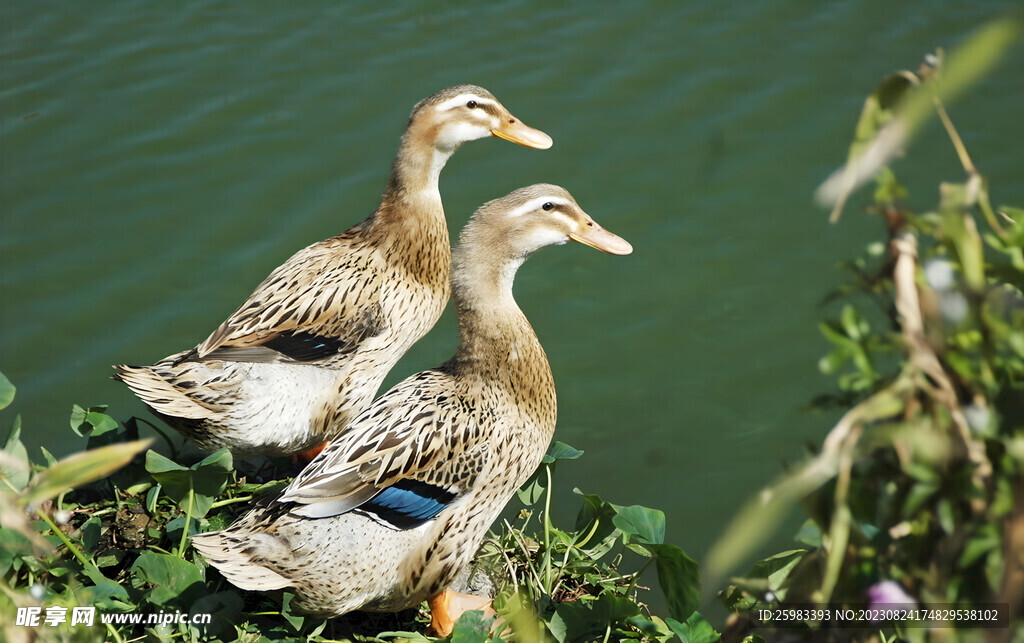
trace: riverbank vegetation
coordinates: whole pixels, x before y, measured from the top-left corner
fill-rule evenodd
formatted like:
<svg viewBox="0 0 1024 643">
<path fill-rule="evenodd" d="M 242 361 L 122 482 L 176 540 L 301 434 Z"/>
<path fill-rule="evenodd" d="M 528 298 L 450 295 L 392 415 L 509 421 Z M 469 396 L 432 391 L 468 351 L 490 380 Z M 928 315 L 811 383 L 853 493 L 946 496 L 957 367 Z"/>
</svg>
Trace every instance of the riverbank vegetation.
<svg viewBox="0 0 1024 643">
<path fill-rule="evenodd" d="M 148 448 L 153 440 L 138 440 L 140 431 L 161 431 L 135 418 L 121 425 L 102 407 L 73 407 L 69 430 L 88 439 L 87 451 L 59 461 L 43 450 L 44 463 L 32 463 L 20 438 L 21 421 L 16 419 L 0 461 L 7 488 L 0 496 L 0 592 L 0 611 L 11 616 L 21 608 L 45 606 L 32 633 L 45 639 L 79 641 L 175 638 L 186 641 L 335 641 L 437 640 L 426 634 L 429 617 L 422 608 L 395 615 L 356 615 L 328 621 L 293 614 L 288 593 L 272 596 L 238 590 L 219 576 L 190 546 L 190 535 L 226 527 L 252 503 L 281 491 L 298 468 L 286 460 L 235 463 L 225 449 L 193 462 L 178 454 L 169 438 L 164 446 L 170 457 Z M 583 452 L 556 441 L 538 471 L 519 493 L 520 512 L 498 525 L 482 546 L 472 573 L 495 593 L 495 606 L 518 641 L 641 640 L 710 643 L 719 637 L 698 612 L 699 587 L 696 563 L 679 548 L 665 542 L 665 514 L 640 506 L 619 506 L 580 492 L 581 508 L 573 529 L 560 529 L 550 519 L 551 486 L 556 462 L 579 458 Z M 500 626 L 491 636 L 492 620 L 471 612 L 457 623 L 452 641 L 503 640 Z M 670 612 L 662 617 L 651 613 L 643 601 L 651 592 L 637 583 L 643 570 L 653 567 Z M 181 621 L 148 625 L 102 623 L 100 614 L 185 614 Z M 93 627 L 70 623 L 73 607 L 96 607 Z M 12 619 L 3 626 L 8 641 L 26 636 L 30 629 Z M 212 614 L 210 624 L 192 624 L 195 615 Z M 46 616 L 63 613 L 67 620 L 47 625 Z M 13 387 L 5 380 L 5 405 L 13 399 Z"/>
</svg>

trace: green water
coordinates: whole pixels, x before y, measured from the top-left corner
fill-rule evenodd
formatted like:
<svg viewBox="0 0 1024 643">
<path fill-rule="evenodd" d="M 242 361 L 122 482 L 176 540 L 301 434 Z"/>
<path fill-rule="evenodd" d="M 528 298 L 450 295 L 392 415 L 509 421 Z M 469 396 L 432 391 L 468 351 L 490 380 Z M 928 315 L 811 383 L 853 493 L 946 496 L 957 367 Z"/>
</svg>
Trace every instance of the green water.
<svg viewBox="0 0 1024 643">
<path fill-rule="evenodd" d="M 951 46 L 1016 2 L 746 2 L 733 7 L 710 2 L 557 5 L 510 1 L 436 9 L 424 2 L 318 4 L 248 3 L 5 3 L 0 10 L 0 214 L 0 369 L 20 387 L 15 409 L 23 415 L 27 443 L 61 454 L 79 448 L 66 426 L 70 405 L 108 403 L 117 417 L 148 414 L 123 386 L 108 379 L 112 363 L 148 363 L 199 342 L 229 314 L 264 276 L 295 250 L 345 229 L 373 211 L 411 105 L 442 87 L 467 81 L 488 87 L 518 117 L 553 136 L 555 147 L 543 153 L 492 140 L 469 144 L 452 158 L 440 183 L 453 233 L 479 204 L 530 182 L 552 182 L 566 186 L 597 221 L 635 244 L 633 256 L 614 258 L 577 245 L 545 250 L 523 266 L 516 294 L 548 352 L 559 388 L 559 438 L 587 451 L 583 459 L 560 466 L 557 504 L 566 516 L 575 511 L 574 486 L 620 504 L 643 504 L 667 511 L 668 539 L 700 558 L 740 502 L 797 456 L 806 440 L 818 441 L 835 417 L 802 410 L 809 399 L 833 386 L 815 367 L 826 348 L 816 329 L 822 298 L 841 279 L 833 264 L 856 253 L 881 226 L 858 211 L 868 196 L 859 195 L 838 227 L 809 198 L 814 188 L 842 159 L 864 97 L 887 72 L 913 66 L 936 46 Z M 1021 154 L 1024 51 L 1018 46 L 994 75 L 950 109 L 969 148 L 994 187 L 995 202 L 1024 202 Z M 938 125 L 932 122 L 899 169 L 922 206 L 933 204 L 935 179 L 960 180 L 963 174 Z M 451 314 L 398 365 L 389 382 L 446 359 L 455 345 Z"/>
</svg>

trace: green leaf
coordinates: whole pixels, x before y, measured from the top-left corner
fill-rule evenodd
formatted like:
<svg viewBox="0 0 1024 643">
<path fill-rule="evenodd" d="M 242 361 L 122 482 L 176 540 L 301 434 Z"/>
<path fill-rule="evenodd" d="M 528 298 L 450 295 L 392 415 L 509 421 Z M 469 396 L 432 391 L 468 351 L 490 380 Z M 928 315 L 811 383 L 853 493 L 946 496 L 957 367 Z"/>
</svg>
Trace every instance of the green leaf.
<svg viewBox="0 0 1024 643">
<path fill-rule="evenodd" d="M 624 533 L 624 541 L 628 543 L 630 536 L 635 536 L 650 544 L 660 544 L 664 542 L 665 528 L 665 517 L 663 512 L 636 505 L 625 507 L 614 506 L 617 512 L 612 523 Z"/>
<path fill-rule="evenodd" d="M 182 510 L 188 512 L 191 501 L 191 514 L 195 517 L 204 517 L 213 503 L 216 496 L 222 492 L 226 486 L 233 462 L 230 452 L 222 448 L 189 468 L 183 466 L 153 451 L 146 452 L 146 469 L 161 486 L 164 494 L 179 504 Z"/>
<path fill-rule="evenodd" d="M 1003 556 L 1003 552 L 1001 548 L 997 548 L 990 551 L 986 557 L 984 571 L 990 588 L 997 588 L 1003 585 L 1003 580 L 1006 573 L 1007 566 Z"/>
<path fill-rule="evenodd" d="M 92 598 L 87 602 L 101 610 L 120 612 L 129 611 L 135 608 L 126 590 L 120 584 L 108 579 L 103 582 L 84 587 Z"/>
<path fill-rule="evenodd" d="M 597 495 L 583 494 L 578 488 L 574 488 L 573 492 L 583 497 L 583 503 L 575 521 L 575 531 L 591 536 L 584 542 L 577 543 L 577 546 L 587 553 L 591 558 L 599 558 L 614 544 L 617 527 L 612 523 L 617 511 L 611 504 L 604 501 Z M 597 528 L 593 529 L 596 521 Z"/>
<path fill-rule="evenodd" d="M 489 639 L 490 627 L 494 619 L 489 617 L 485 617 L 483 612 L 479 610 L 471 610 L 463 613 L 455 623 L 451 637 L 451 643 L 484 643 Z"/>
<path fill-rule="evenodd" d="M 524 505 L 531 506 L 543 497 L 547 488 L 547 468 L 559 460 L 566 460 L 575 459 L 581 456 L 583 452 L 561 442 L 556 441 L 552 444 L 542 460 L 542 464 L 517 491 L 518 498 Z"/>
<path fill-rule="evenodd" d="M 831 375 L 836 373 L 850 358 L 850 352 L 846 349 L 837 347 L 819 360 L 818 365 L 819 371 L 825 375 Z"/>
<path fill-rule="evenodd" d="M 796 549 L 783 552 L 772 556 L 755 563 L 750 573 L 750 577 L 757 578 L 764 578 L 768 580 L 768 588 L 774 591 L 779 590 L 790 573 L 804 557 L 808 551 L 803 549 Z"/>
<path fill-rule="evenodd" d="M 543 458 L 542 463 L 547 464 L 560 460 L 574 460 L 582 456 L 584 452 L 562 442 L 554 441 Z"/>
<path fill-rule="evenodd" d="M 176 556 L 145 551 L 139 556 L 131 569 L 145 581 L 153 585 L 147 600 L 158 605 L 164 605 L 172 601 L 182 605 L 189 605 L 204 591 L 204 585 L 201 572 L 194 564 Z"/>
<path fill-rule="evenodd" d="M 189 608 L 189 614 L 193 616 L 199 614 L 211 614 L 211 622 L 207 625 L 188 625 L 194 641 L 205 640 L 214 637 L 219 637 L 224 640 L 235 639 L 232 624 L 239 622 L 239 617 L 243 608 L 243 599 L 237 591 L 229 590 L 204 596 L 195 601 Z"/>
<path fill-rule="evenodd" d="M 675 618 L 682 619 L 688 618 L 700 604 L 700 586 L 699 569 L 696 562 L 677 546 L 667 544 L 645 545 L 655 558 L 659 582 L 668 602 L 671 615 Z"/>
<path fill-rule="evenodd" d="M 559 643 L 565 643 L 568 633 L 568 625 L 563 616 L 559 615 L 556 608 L 556 612 L 551 616 L 550 620 L 545 622 L 545 624 L 552 637 Z"/>
<path fill-rule="evenodd" d="M 94 584 L 85 588 L 92 594 L 91 604 L 102 610 L 123 611 L 134 609 L 131 599 L 126 589 L 120 584 L 106 577 L 98 568 L 88 565 L 83 568 L 84 575 L 91 580 Z"/>
<path fill-rule="evenodd" d="M 40 450 L 46 463 L 46 467 L 51 467 L 57 463 L 57 458 L 50 453 L 45 447 L 40 446 Z"/>
<path fill-rule="evenodd" d="M 822 532 L 820 527 L 815 523 L 813 519 L 807 519 L 803 524 L 794 538 L 797 542 L 808 546 L 814 548 L 820 547 L 822 542 Z"/>
<path fill-rule="evenodd" d="M 54 497 L 67 490 L 105 477 L 131 461 L 133 457 L 148 447 L 152 440 L 147 439 L 126 443 L 111 445 L 78 453 L 67 457 L 35 476 L 18 500 L 24 506 L 36 503 Z"/>
<path fill-rule="evenodd" d="M 600 595 L 593 605 L 593 613 L 595 618 L 603 623 L 617 624 L 640 614 L 640 606 L 626 597 L 613 594 L 607 592 Z"/>
<path fill-rule="evenodd" d="M 152 514 L 156 511 L 157 503 L 162 486 L 159 483 L 150 488 L 147 494 L 145 504 L 147 513 Z"/>
<path fill-rule="evenodd" d="M 985 524 L 974 537 L 967 541 L 961 552 L 957 565 L 959 568 L 964 569 L 970 566 L 990 551 L 997 549 L 1001 546 L 1001 537 L 993 524 Z"/>
<path fill-rule="evenodd" d="M 16 388 L 4 374 L 0 371 L 0 410 L 10 405 L 14 398 L 16 393 Z"/>
<path fill-rule="evenodd" d="M 28 537 L 21 533 L 13 529 L 0 527 L 0 576 L 6 574 L 14 565 L 15 559 L 25 556 L 31 557 L 33 554 L 32 544 Z"/>
<path fill-rule="evenodd" d="M 90 435 L 93 436 L 98 436 L 108 432 L 114 430 L 118 427 L 118 423 L 111 416 L 95 411 L 90 411 L 86 417 L 86 421 L 94 427 Z"/>
<path fill-rule="evenodd" d="M 30 477 L 28 452 L 24 444 L 20 441 L 21 421 L 20 415 L 14 418 L 11 429 L 3 449 L 4 458 L 0 458 L 0 478 L 6 479 L 15 489 L 21 490 L 27 485 Z"/>
<path fill-rule="evenodd" d="M 80 537 L 83 547 L 87 551 L 91 551 L 99 541 L 102 533 L 102 520 L 98 517 L 91 517 L 81 526 L 80 531 L 81 535 Z"/>
<path fill-rule="evenodd" d="M 653 616 L 649 619 L 641 615 L 636 615 L 626 619 L 625 622 L 638 630 L 650 639 L 660 641 L 672 636 L 672 632 L 662 620 L 656 616 Z"/>
<path fill-rule="evenodd" d="M 146 470 L 155 477 L 159 474 L 188 471 L 188 468 L 176 463 L 162 455 L 152 450 L 146 453 Z"/>
<path fill-rule="evenodd" d="M 112 566 L 118 564 L 123 560 L 125 552 L 123 550 L 111 549 L 108 552 L 96 557 L 95 562 L 96 566 L 100 568 Z"/>
<path fill-rule="evenodd" d="M 902 516 L 905 518 L 910 518 L 920 509 L 924 502 L 938 491 L 939 487 L 938 483 L 924 482 L 918 482 L 912 486 L 905 500 L 902 510 Z"/>
<path fill-rule="evenodd" d="M 181 538 L 181 533 L 187 522 L 189 529 L 189 538 L 201 532 L 200 526 L 197 519 L 189 519 L 183 515 L 175 518 L 166 523 L 163 529 L 164 533 L 174 542 L 180 542 Z"/>
<path fill-rule="evenodd" d="M 74 403 L 70 416 L 69 421 L 70 426 L 75 433 L 81 437 L 86 437 L 86 432 L 81 431 L 81 427 L 85 422 L 85 418 L 87 414 L 86 410 Z"/>
<path fill-rule="evenodd" d="M 948 534 L 952 534 L 955 528 L 955 518 L 953 514 L 953 508 L 949 498 L 941 498 L 936 505 L 936 514 L 940 527 Z"/>
<path fill-rule="evenodd" d="M 666 620 L 667 624 L 676 635 L 678 635 L 682 643 L 713 643 L 719 640 L 721 636 L 718 632 L 716 632 L 703 616 L 698 611 L 693 613 L 684 623 L 670 618 Z"/>
<path fill-rule="evenodd" d="M 546 474 L 543 472 L 546 465 L 542 465 L 517 491 L 517 495 L 521 503 L 527 506 L 531 506 L 537 502 L 544 495 L 546 480 Z"/>
<path fill-rule="evenodd" d="M 82 437 L 94 437 L 118 428 L 117 422 L 103 412 L 109 407 L 105 405 L 98 405 L 86 409 L 74 403 L 69 420 L 70 426 L 75 433 Z"/>
<path fill-rule="evenodd" d="M 225 448 L 210 455 L 192 467 L 194 474 L 193 482 L 196 495 L 195 504 L 193 515 L 200 517 L 205 516 L 216 497 L 226 488 L 229 477 L 233 467 L 233 459 L 231 453 Z"/>
<path fill-rule="evenodd" d="M 840 321 L 843 329 L 848 337 L 855 341 L 860 342 L 869 334 L 869 327 L 867 323 L 856 309 L 850 305 L 844 305 L 841 312 Z"/>
<path fill-rule="evenodd" d="M 281 614 L 297 633 L 300 631 L 305 621 L 305 617 L 294 614 L 291 609 L 291 603 L 295 596 L 295 595 L 289 592 L 283 592 L 282 599 Z"/>
<path fill-rule="evenodd" d="M 550 620 L 549 629 L 559 642 L 568 642 L 592 640 L 588 635 L 596 631 L 599 624 L 595 621 L 592 607 L 584 601 L 575 601 L 558 603 L 555 608 L 555 613 Z M 604 626 L 600 624 L 603 631 Z"/>
</svg>

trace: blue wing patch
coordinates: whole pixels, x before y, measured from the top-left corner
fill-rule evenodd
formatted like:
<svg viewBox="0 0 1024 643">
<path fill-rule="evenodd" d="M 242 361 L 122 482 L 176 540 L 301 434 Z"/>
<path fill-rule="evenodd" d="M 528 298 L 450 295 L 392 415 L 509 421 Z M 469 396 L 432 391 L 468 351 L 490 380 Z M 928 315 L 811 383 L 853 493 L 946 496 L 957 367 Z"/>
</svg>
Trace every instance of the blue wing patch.
<svg viewBox="0 0 1024 643">
<path fill-rule="evenodd" d="M 456 498 L 455 494 L 436 486 L 413 480 L 402 480 L 385 489 L 373 498 L 360 505 L 358 509 L 373 513 L 383 520 L 400 529 L 411 529 L 419 526 L 435 517 Z"/>
</svg>

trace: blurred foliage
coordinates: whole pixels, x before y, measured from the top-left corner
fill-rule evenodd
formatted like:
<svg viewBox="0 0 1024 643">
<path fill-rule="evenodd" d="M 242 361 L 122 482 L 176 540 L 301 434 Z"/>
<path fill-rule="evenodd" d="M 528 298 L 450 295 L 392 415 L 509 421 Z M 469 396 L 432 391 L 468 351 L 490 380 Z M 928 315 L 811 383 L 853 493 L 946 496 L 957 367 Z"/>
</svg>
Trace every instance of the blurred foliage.
<svg viewBox="0 0 1024 643">
<path fill-rule="evenodd" d="M 852 160 L 901 117 L 899 110 L 883 113 L 890 105 L 914 105 L 914 118 L 922 121 L 921 104 L 941 121 L 966 174 L 962 182 L 938 184 L 938 201 L 921 212 L 910 207 L 908 194 L 890 167 L 875 169 L 875 197 L 868 211 L 883 223 L 884 238 L 869 245 L 864 254 L 843 266 L 852 277 L 829 301 L 838 304 L 839 316 L 819 326 L 831 348 L 818 364 L 822 373 L 837 377 L 838 391 L 819 402 L 848 409 L 812 458 L 763 492 L 741 511 L 709 557 L 708 573 L 717 579 L 768 537 L 791 507 L 800 503 L 808 517 L 797 537 L 801 547 L 763 559 L 743 578 L 734 578 L 718 596 L 736 614 L 726 636 L 738 638 L 745 630 L 744 612 L 756 603 L 868 604 L 870 589 L 888 581 L 920 605 L 952 604 L 965 609 L 1006 602 L 1013 622 L 1005 640 L 1024 637 L 1024 390 L 1024 210 L 990 204 L 988 183 L 974 164 L 935 87 L 954 84 L 960 89 L 993 59 L 1019 29 L 1016 23 L 1005 23 L 972 40 L 950 58 L 951 83 L 939 52 L 916 72 L 902 71 L 886 79 L 865 105 L 850 154 Z M 908 629 L 897 632 L 910 640 L 985 638 L 982 632 Z M 885 638 L 877 630 L 848 638 Z M 971 55 L 983 58 L 972 68 Z"/>
</svg>

